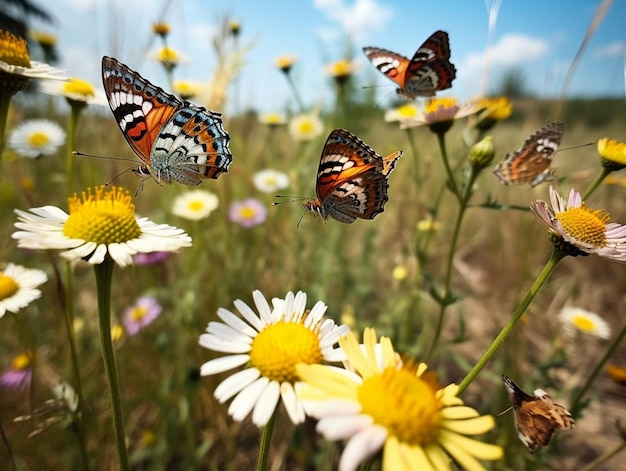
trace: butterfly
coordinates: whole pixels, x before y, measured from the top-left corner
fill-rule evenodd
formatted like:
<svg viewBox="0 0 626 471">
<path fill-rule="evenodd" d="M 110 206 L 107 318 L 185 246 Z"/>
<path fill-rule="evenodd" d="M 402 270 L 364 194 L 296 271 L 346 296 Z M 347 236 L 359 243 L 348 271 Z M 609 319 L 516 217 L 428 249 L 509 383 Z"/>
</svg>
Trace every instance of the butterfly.
<svg viewBox="0 0 626 471">
<path fill-rule="evenodd" d="M 516 185 L 528 183 L 533 187 L 544 181 L 549 180 L 554 172 L 550 165 L 561 141 L 564 131 L 564 124 L 560 122 L 553 122 L 537 130 L 526 139 L 519 150 L 508 153 L 503 161 L 498 164 L 493 171 L 493 175 L 504 185 Z"/>
<path fill-rule="evenodd" d="M 409 99 L 414 99 L 418 96 L 432 97 L 438 91 L 450 88 L 456 76 L 456 69 L 450 61 L 450 51 L 448 35 L 445 31 L 436 31 L 419 47 L 411 60 L 394 52 L 374 47 L 364 47 L 363 51 L 372 64 L 386 76 L 400 86 L 395 92 Z"/>
<path fill-rule="evenodd" d="M 388 177 L 395 167 L 398 160 L 402 155 L 402 151 L 397 151 L 385 157 L 379 155 L 356 136 L 344 129 L 335 129 L 330 133 L 323 148 L 317 173 L 316 191 L 317 199 L 307 201 L 303 206 L 315 216 L 319 215 L 326 221 L 329 217 L 344 223 L 353 223 L 357 218 L 372 219 L 384 210 L 384 206 L 388 199 Z"/>
<path fill-rule="evenodd" d="M 153 177 L 159 184 L 177 182 L 187 185 L 198 185 L 205 179 L 215 179 L 227 170 L 233 159 L 229 146 L 230 137 L 223 127 L 221 115 L 186 101 L 182 101 L 146 80 L 138 73 L 113 58 L 104 56 L 102 60 L 102 80 L 109 104 L 118 125 L 127 142 L 143 163 L 131 171 L 143 179 Z"/>
<path fill-rule="evenodd" d="M 532 396 L 527 394 L 514 382 L 508 377 L 503 375 L 502 377 L 506 391 L 514 409 L 516 430 L 520 439 L 530 451 L 534 452 L 537 448 L 547 446 L 556 430 L 574 428 L 575 423 L 569 411 L 557 403 L 542 389 L 535 389 Z"/>
</svg>

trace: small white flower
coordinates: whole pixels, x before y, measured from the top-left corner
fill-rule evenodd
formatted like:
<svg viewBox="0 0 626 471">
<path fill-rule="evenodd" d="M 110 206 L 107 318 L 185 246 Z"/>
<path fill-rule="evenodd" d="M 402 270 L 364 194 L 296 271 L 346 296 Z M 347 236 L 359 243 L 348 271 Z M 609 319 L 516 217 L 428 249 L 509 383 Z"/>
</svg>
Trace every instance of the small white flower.
<svg viewBox="0 0 626 471">
<path fill-rule="evenodd" d="M 46 94 L 65 97 L 66 99 L 91 105 L 108 106 L 108 100 L 103 89 L 94 87 L 90 82 L 76 78 L 70 78 L 67 82 L 49 81 L 42 81 L 40 84 L 40 91 Z"/>
<path fill-rule="evenodd" d="M 294 139 L 300 141 L 308 141 L 314 139 L 322 134 L 324 129 L 324 125 L 318 115 L 314 113 L 302 114 L 291 119 L 288 125 L 289 132 Z"/>
<path fill-rule="evenodd" d="M 175 215 L 188 220 L 200 220 L 208 217 L 218 206 L 219 201 L 217 196 L 209 191 L 197 189 L 185 192 L 177 197 L 174 201 L 171 212 Z"/>
<path fill-rule="evenodd" d="M 50 155 L 55 153 L 59 147 L 65 143 L 66 135 L 65 131 L 56 123 L 52 121 L 44 119 L 36 119 L 24 122 L 18 126 L 10 133 L 7 144 L 12 149 L 22 157 L 35 158 L 45 155 Z"/>
<path fill-rule="evenodd" d="M 296 424 L 305 421 L 305 411 L 294 391 L 300 381 L 295 371 L 296 364 L 317 364 L 323 361 L 337 361 L 337 354 L 332 346 L 349 330 L 347 326 L 338 326 L 330 319 L 323 318 L 327 306 L 319 300 L 309 312 L 306 308 L 307 295 L 300 291 L 296 295 L 289 291 L 284 299 L 272 299 L 272 308 L 259 290 L 252 292 L 258 315 L 241 300 L 236 300 L 234 304 L 241 316 L 219 307 L 217 314 L 223 322 L 209 322 L 206 334 L 200 335 L 199 344 L 204 348 L 229 354 L 202 364 L 200 372 L 202 376 L 220 373 L 245 365 L 246 368 L 228 377 L 216 388 L 214 395 L 221 404 L 235 396 L 227 412 L 237 421 L 242 421 L 252 410 L 252 422 L 258 426 L 266 425 L 281 399 L 292 422 Z"/>
<path fill-rule="evenodd" d="M 0 61 L 0 71 L 6 72 L 10 74 L 23 76 L 29 78 L 46 80 L 64 81 L 68 80 L 65 70 L 58 69 L 47 64 L 36 61 L 30 61 L 30 67 L 25 67 L 9 64 L 3 61 Z"/>
<path fill-rule="evenodd" d="M 597 314 L 577 307 L 568 306 L 561 309 L 559 315 L 559 319 L 567 333 L 571 335 L 576 331 L 603 339 L 609 339 L 611 334 L 611 329 L 608 323 Z"/>
<path fill-rule="evenodd" d="M 271 169 L 265 169 L 256 173 L 253 177 L 253 183 L 256 189 L 265 193 L 273 193 L 279 190 L 287 188 L 290 184 L 290 181 L 288 175 L 279 171 Z"/>
<path fill-rule="evenodd" d="M 6 267 L 0 274 L 0 318 L 4 316 L 7 311 L 14 313 L 27 306 L 33 301 L 41 297 L 41 292 L 37 287 L 47 281 L 47 275 L 43 271 L 35 269 L 28 269 L 21 266 L 9 263 Z"/>
</svg>

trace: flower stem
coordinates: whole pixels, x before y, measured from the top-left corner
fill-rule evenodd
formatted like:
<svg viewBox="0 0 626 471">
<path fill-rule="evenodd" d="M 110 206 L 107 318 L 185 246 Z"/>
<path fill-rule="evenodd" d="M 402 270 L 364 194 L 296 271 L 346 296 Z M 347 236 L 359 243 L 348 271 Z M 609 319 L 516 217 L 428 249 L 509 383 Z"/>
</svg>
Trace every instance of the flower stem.
<svg viewBox="0 0 626 471">
<path fill-rule="evenodd" d="M 606 167 L 602 167 L 602 171 L 598 175 L 596 178 L 585 191 L 582 197 L 582 200 L 585 201 L 595 190 L 599 185 L 612 171 L 612 170 Z"/>
<path fill-rule="evenodd" d="M 5 132 L 8 114 L 10 102 L 13 95 L 5 91 L 0 94 L 0 160 L 2 160 L 2 156 L 4 148 L 5 138 Z"/>
<path fill-rule="evenodd" d="M 567 254 L 555 247 L 550 257 L 539 275 L 524 298 L 517 307 L 512 316 L 483 355 L 460 383 L 457 395 L 461 394 L 477 376 L 512 332 L 514 328 L 542 286 L 543 286 L 558 264 Z"/>
<path fill-rule="evenodd" d="M 70 102 L 71 109 L 68 121 L 67 131 L 66 160 L 67 196 L 71 196 L 74 192 L 73 180 L 74 168 L 73 164 L 74 160 L 73 151 L 75 147 L 76 137 L 76 131 L 79 115 L 82 109 L 79 105 L 74 105 Z"/>
<path fill-rule="evenodd" d="M 471 167 L 471 172 L 466 185 L 464 191 L 459 200 L 459 210 L 455 225 L 448 255 L 443 295 L 439 301 L 440 309 L 434 336 L 431 346 L 425 358 L 427 363 L 431 359 L 438 345 L 443 329 L 444 321 L 447 308 L 451 303 L 451 283 L 454 258 L 462 224 L 467 207 L 472 194 L 472 188 L 479 171 L 475 167 Z"/>
<path fill-rule="evenodd" d="M 421 179 L 420 164 L 418 156 L 417 146 L 416 145 L 414 136 L 412 132 L 412 128 L 407 128 L 406 131 L 407 136 L 413 157 L 414 163 L 414 171 L 415 183 L 418 189 L 421 187 Z"/>
<path fill-rule="evenodd" d="M 112 278 L 114 263 L 113 259 L 107 254 L 103 262 L 94 266 L 96 277 L 98 301 L 101 347 L 108 384 L 112 409 L 112 415 L 115 439 L 120 463 L 119 470 L 128 471 L 129 467 L 125 442 L 124 427 L 121 406 L 119 384 L 111 336 L 110 305 Z"/>
<path fill-rule="evenodd" d="M 301 113 L 305 113 L 305 108 L 303 104 L 302 100 L 293 80 L 293 79 L 290 73 L 285 73 L 287 80 L 298 105 Z"/>
<path fill-rule="evenodd" d="M 577 413 L 581 403 L 581 401 L 593 383 L 608 361 L 613 355 L 620 344 L 626 335 L 626 325 L 625 323 L 621 330 L 610 345 L 602 358 L 595 366 L 593 370 L 582 387 L 576 391 L 571 403 L 571 409 L 575 417 L 581 416 Z"/>
<path fill-rule="evenodd" d="M 264 426 L 259 447 L 259 452 L 257 464 L 257 471 L 265 471 L 267 468 L 269 453 L 269 449 L 270 445 L 276 418 L 278 408 L 276 408 L 273 413 L 266 425 Z"/>
<path fill-rule="evenodd" d="M 446 148 L 445 141 L 445 132 L 438 132 L 436 133 L 440 150 L 442 156 L 450 187 L 453 192 L 458 199 L 461 199 L 461 195 L 460 193 L 450 165 Z"/>
</svg>

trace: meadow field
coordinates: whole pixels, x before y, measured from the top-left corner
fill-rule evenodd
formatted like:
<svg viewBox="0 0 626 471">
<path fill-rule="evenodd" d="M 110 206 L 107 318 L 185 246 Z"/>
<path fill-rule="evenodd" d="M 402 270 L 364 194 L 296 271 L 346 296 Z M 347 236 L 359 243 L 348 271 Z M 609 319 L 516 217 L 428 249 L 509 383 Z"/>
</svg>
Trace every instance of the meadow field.
<svg viewBox="0 0 626 471">
<path fill-rule="evenodd" d="M 120 469 L 119 444 L 113 430 L 109 378 L 103 365 L 101 280 L 97 262 L 62 258 L 57 250 L 18 248 L 16 212 L 53 205 L 68 213 L 68 195 L 109 183 L 126 191 L 137 216 L 185 230 L 193 243 L 157 259 L 136 258 L 124 268 L 107 259 L 112 271 L 110 303 L 111 341 L 117 373 L 126 452 L 131 470 L 336 470 L 346 442 L 324 440 L 312 418 L 295 425 L 279 401 L 269 435 L 249 417 L 235 418 L 228 412 L 231 399 L 219 402 L 213 392 L 232 372 L 201 375 L 201 365 L 224 354 L 198 345 L 210 322 L 220 322 L 219 307 L 237 312 L 232 303 L 239 299 L 254 309 L 253 292 L 258 289 L 268 301 L 301 291 L 307 293 L 307 310 L 322 300 L 328 318 L 348 326 L 361 340 L 365 328 L 375 328 L 377 336 L 387 336 L 406 364 L 426 362 L 439 385 L 462 384 L 461 400 L 480 414 L 493 416 L 493 428 L 473 438 L 502 448 L 502 459 L 481 461 L 486 470 L 617 470 L 626 442 L 626 351 L 623 345 L 626 274 L 623 264 L 564 241 L 529 209 L 537 199 L 550 203 L 549 187 L 567 200 L 571 188 L 584 195 L 585 207 L 610 212 L 611 221 L 626 223 L 624 155 L 626 105 L 623 99 L 540 100 L 530 97 L 497 97 L 473 104 L 466 117 L 433 118 L 422 125 L 401 129 L 398 121 L 385 121 L 385 113 L 398 107 L 407 113 L 407 101 L 390 98 L 379 104 L 372 92 L 352 83 L 349 69 L 328 78 L 335 86 L 334 106 L 319 110 L 295 100 L 282 116 L 267 117 L 249 109 L 223 118 L 234 160 L 227 173 L 196 186 L 160 185 L 152 178 L 141 183 L 121 158 L 137 161 L 108 108 L 70 97 L 69 102 L 32 90 L 18 93 L 11 101 L 5 135 L 32 118 L 51 120 L 64 128 L 68 139 L 49 155 L 26 159 L 5 141 L 0 174 L 0 270 L 11 264 L 43 271 L 48 280 L 38 286 L 42 296 L 1 318 L 0 367 L 4 372 L 0 408 L 3 470 Z M 389 200 L 377 218 L 345 224 L 304 215 L 301 199 L 284 205 L 276 195 L 315 198 L 316 173 L 325 139 L 336 128 L 348 129 L 381 155 L 404 151 L 389 179 Z M 516 435 L 512 411 L 498 416 L 510 406 L 501 375 L 511 376 L 528 394 L 541 387 L 574 415 L 575 429 L 557 431 L 549 446 L 530 453 Z M 502 185 L 492 175 L 493 168 L 537 129 L 558 119 L 566 128 L 552 165 L 556 170 L 552 180 L 538 185 Z M 234 95 L 233 77 L 225 77 L 221 107 L 215 107 L 215 95 L 190 100 L 219 112 Z M 417 117 L 466 104 L 418 99 Z M 467 377 L 507 324 L 512 330 L 473 377 Z M 197 189 L 212 193 L 187 206 L 188 211 L 173 211 L 176 200 Z M 599 314 L 582 322 L 563 320 L 559 314 L 568 306 Z M 614 139 L 624 158 L 599 154 L 598 140 Z M 302 115 L 322 125 L 318 133 L 304 134 L 313 125 L 291 126 Z M 269 439 L 267 463 L 257 463 L 261 438 Z M 382 469 L 381 452 L 375 453 L 361 469 Z M 268 169 L 280 172 L 259 183 L 258 173 Z M 155 304 L 161 308 L 147 322 L 139 322 Z M 603 213 L 582 210 L 587 215 L 607 224 Z M 8 291 L 0 274 L 0 306 Z M 152 307 L 136 307 L 139 298 L 151 298 Z M 112 159 L 72 156 L 72 150 Z M 547 271 L 555 251 L 564 255 Z M 510 107 L 510 117 L 489 114 Z M 168 84 L 144 77 L 169 91 Z M 278 190 L 269 183 L 288 181 Z M 282 73 L 289 88 L 289 70 Z"/>
</svg>

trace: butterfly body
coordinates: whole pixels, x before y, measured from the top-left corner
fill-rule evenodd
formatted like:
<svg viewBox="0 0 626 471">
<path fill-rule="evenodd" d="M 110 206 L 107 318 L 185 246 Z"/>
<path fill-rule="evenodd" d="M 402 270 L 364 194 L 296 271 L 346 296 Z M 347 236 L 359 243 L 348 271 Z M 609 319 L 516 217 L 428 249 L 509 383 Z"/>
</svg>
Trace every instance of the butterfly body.
<svg viewBox="0 0 626 471">
<path fill-rule="evenodd" d="M 357 218 L 372 219 L 384 210 L 384 206 L 388 199 L 388 179 L 402 153 L 400 150 L 383 158 L 354 135 L 343 129 L 336 129 L 330 133 L 323 149 L 317 174 L 316 193 L 318 199 L 307 201 L 303 206 L 315 216 L 320 216 L 325 220 L 330 217 L 344 223 L 353 223 Z"/>
<path fill-rule="evenodd" d="M 519 438 L 532 453 L 538 448 L 547 446 L 556 430 L 573 428 L 575 423 L 569 411 L 557 403 L 542 389 L 535 389 L 532 396 L 528 395 L 514 382 L 508 376 L 502 376 L 504 385 L 515 412 L 515 424 Z"/>
<path fill-rule="evenodd" d="M 399 86 L 395 93 L 409 99 L 414 99 L 419 96 L 428 97 L 434 96 L 437 91 L 450 88 L 456 75 L 456 69 L 450 61 L 450 51 L 448 35 L 445 31 L 437 31 L 422 44 L 411 59 L 389 50 L 373 47 L 364 47 L 363 51 L 372 64 L 387 77 Z"/>
<path fill-rule="evenodd" d="M 215 179 L 228 170 L 232 157 L 229 147 L 230 138 L 222 124 L 221 115 L 186 101 L 182 101 L 146 80 L 136 72 L 115 59 L 104 56 L 102 62 L 102 73 L 104 86 L 112 112 L 121 131 L 131 148 L 143 162 L 141 166 L 133 169 L 133 173 L 142 178 L 153 177 L 159 184 L 176 182 L 188 185 L 198 185 L 205 179 Z"/>
<path fill-rule="evenodd" d="M 539 129 L 529 136 L 518 150 L 508 153 L 503 161 L 498 164 L 492 173 L 496 179 L 505 185 L 518 185 L 528 183 L 533 187 L 542 182 L 550 179 L 554 171 L 550 165 L 561 141 L 564 131 L 564 124 L 560 122 L 553 122 Z"/>
</svg>

